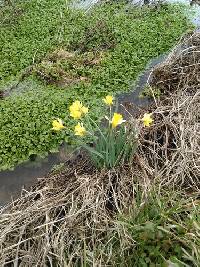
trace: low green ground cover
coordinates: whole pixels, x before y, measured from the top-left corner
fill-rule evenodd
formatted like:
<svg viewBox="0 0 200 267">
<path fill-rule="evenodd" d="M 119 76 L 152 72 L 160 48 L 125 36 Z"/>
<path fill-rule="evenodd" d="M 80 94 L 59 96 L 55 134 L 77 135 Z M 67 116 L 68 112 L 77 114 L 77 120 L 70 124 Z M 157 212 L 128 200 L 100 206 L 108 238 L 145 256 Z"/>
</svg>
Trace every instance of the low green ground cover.
<svg viewBox="0 0 200 267">
<path fill-rule="evenodd" d="M 143 189 L 137 188 L 135 196 L 135 204 L 132 208 L 131 213 L 127 216 L 120 216 L 116 222 L 116 230 L 111 233 L 105 246 L 98 246 L 94 255 L 110 255 L 110 266 L 150 267 L 149 266 L 155 267 L 159 266 L 164 267 L 181 267 L 185 266 L 190 267 L 198 267 L 200 263 L 200 211 L 199 200 L 193 195 L 185 195 L 184 191 L 180 191 L 169 188 L 163 188 L 160 193 L 157 187 L 152 189 L 147 193 L 146 201 L 142 200 Z"/>
<path fill-rule="evenodd" d="M 51 131 L 51 121 L 58 116 L 68 122 L 66 126 L 70 128 L 71 122 L 67 110 L 70 104 L 75 100 L 81 100 L 93 110 L 92 118 L 97 119 L 102 109 L 100 103 L 102 97 L 109 93 L 115 94 L 129 90 L 131 86 L 150 59 L 168 51 L 185 31 L 190 27 L 180 8 L 176 6 L 163 6 L 156 8 L 141 8 L 127 7 L 125 3 L 118 4 L 110 3 L 99 5 L 87 14 L 77 10 L 71 11 L 64 0 L 46 0 L 40 1 L 32 0 L 27 2 L 17 1 L 16 7 L 5 7 L 0 9 L 1 14 L 0 19 L 0 78 L 1 90 L 12 80 L 18 79 L 27 69 L 31 65 L 33 66 L 29 77 L 24 78 L 29 80 L 34 79 L 35 85 L 26 92 L 13 95 L 0 102 L 0 169 L 6 169 L 26 160 L 33 154 L 45 155 L 48 151 L 53 150 L 64 140 L 69 141 L 70 137 L 60 133 L 56 134 Z M 65 51 L 65 55 L 60 58 L 52 59 L 52 54 L 60 50 Z M 75 60 L 69 60 L 72 54 Z M 62 81 L 62 90 L 58 85 Z M 46 81 L 41 83 L 41 78 Z"/>
</svg>

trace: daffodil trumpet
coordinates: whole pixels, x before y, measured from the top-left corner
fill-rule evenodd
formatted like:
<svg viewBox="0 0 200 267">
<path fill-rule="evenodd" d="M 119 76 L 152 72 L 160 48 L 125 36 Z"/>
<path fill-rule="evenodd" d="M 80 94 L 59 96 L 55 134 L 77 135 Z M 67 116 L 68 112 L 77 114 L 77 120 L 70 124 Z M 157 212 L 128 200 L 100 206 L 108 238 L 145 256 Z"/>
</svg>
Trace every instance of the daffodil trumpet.
<svg viewBox="0 0 200 267">
<path fill-rule="evenodd" d="M 63 124 L 62 120 L 58 118 L 52 121 L 52 130 L 57 131 L 59 131 L 65 128 L 65 126 Z"/>
<path fill-rule="evenodd" d="M 152 114 L 153 113 L 146 113 L 142 116 L 144 117 L 141 119 L 143 123 L 144 126 L 148 127 L 153 123 Z"/>
<path fill-rule="evenodd" d="M 103 101 L 106 105 L 110 106 L 113 105 L 113 100 L 114 100 L 113 96 L 109 95 L 107 95 L 104 99 L 103 97 Z"/>
<path fill-rule="evenodd" d="M 69 108 L 71 118 L 72 116 L 75 120 L 78 119 L 76 120 L 80 119 L 80 118 L 88 113 L 88 107 L 85 107 L 80 101 L 76 100 L 76 102 L 75 100 Z"/>
</svg>

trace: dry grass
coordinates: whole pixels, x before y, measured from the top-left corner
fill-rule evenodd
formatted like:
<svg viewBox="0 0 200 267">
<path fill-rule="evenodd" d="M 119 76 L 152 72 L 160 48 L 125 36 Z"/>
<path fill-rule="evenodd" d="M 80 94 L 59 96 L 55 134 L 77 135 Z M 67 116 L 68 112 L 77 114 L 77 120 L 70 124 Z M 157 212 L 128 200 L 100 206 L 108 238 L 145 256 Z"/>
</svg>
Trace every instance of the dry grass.
<svg viewBox="0 0 200 267">
<path fill-rule="evenodd" d="M 155 68 L 152 73 L 150 79 L 152 85 L 159 87 L 165 96 L 168 92 L 171 96 L 171 93 L 178 90 L 182 91 L 186 90 L 187 93 L 191 95 L 194 92 L 198 91 L 200 82 L 199 72 L 200 68 L 200 34 L 199 30 L 194 32 L 186 35 L 182 37 L 179 43 L 168 56 L 166 60 Z"/>
<path fill-rule="evenodd" d="M 165 61 L 154 69 L 149 80 L 152 87 L 159 87 L 162 91 L 163 95 L 158 102 L 155 98 L 156 107 L 154 111 L 155 120 L 155 124 L 147 138 L 146 145 L 150 158 L 149 164 L 155 169 L 156 175 L 160 176 L 164 182 L 180 184 L 186 186 L 186 185 L 199 188 L 200 184 L 200 96 L 200 82 L 199 78 L 200 60 L 200 33 L 195 31 L 192 35 L 188 35 L 183 38 L 180 43 L 171 53 Z"/>
<path fill-rule="evenodd" d="M 124 229 L 115 223 L 116 214 L 128 214 L 135 202 L 135 192 L 137 182 L 142 188 L 144 202 L 152 179 L 158 177 L 162 185 L 171 184 L 180 185 L 198 190 L 200 185 L 200 168 L 199 164 L 200 154 L 200 93 L 196 75 L 197 68 L 190 62 L 191 57 L 198 66 L 197 53 L 200 60 L 200 52 L 193 41 L 189 49 L 188 45 L 192 40 L 197 40 L 198 36 L 189 37 L 177 48 L 188 46 L 179 52 L 175 49 L 164 64 L 159 66 L 152 74 L 152 85 L 162 85 L 164 98 L 159 100 L 155 100 L 155 108 L 151 107 L 155 121 L 153 127 L 145 129 L 141 134 L 138 152 L 132 163 L 115 170 L 98 172 L 92 168 L 87 159 L 79 159 L 75 162 L 69 162 L 61 173 L 53 174 L 39 180 L 38 184 L 28 192 L 22 192 L 22 196 L 1 211 L 0 222 L 0 266 L 8 266 L 9 261 L 14 266 L 86 266 L 86 258 L 88 266 L 109 266 L 112 255 L 112 247 L 106 254 L 105 250 L 99 251 L 98 248 L 106 245 L 112 238 L 114 232 L 118 232 L 121 248 L 126 249 L 133 246 L 134 242 Z M 191 51 L 194 46 L 195 56 Z M 188 68 L 183 66 L 190 64 Z M 182 73 L 188 69 L 188 73 Z"/>
<path fill-rule="evenodd" d="M 154 176 L 161 178 L 162 183 L 166 183 L 170 184 L 172 182 L 178 185 L 200 188 L 200 126 L 199 122 L 200 106 L 200 90 L 189 96 L 186 91 L 179 91 L 171 94 L 171 96 L 164 100 L 166 104 L 161 106 L 159 102 L 154 112 L 154 119 L 155 117 L 154 125 L 150 131 L 146 132 L 142 140 L 141 148 L 141 152 L 146 154 L 147 165 L 151 166 L 154 171 Z"/>
<path fill-rule="evenodd" d="M 133 201 L 135 173 L 127 167 L 120 170 L 110 171 L 100 173 L 93 170 L 82 159 L 79 164 L 70 165 L 58 175 L 55 174 L 40 180 L 37 186 L 28 192 L 24 192 L 21 197 L 3 210 L 0 220 L 0 265 L 3 266 L 10 261 L 15 263 L 15 266 L 46 266 L 54 266 L 50 264 L 57 262 L 57 266 L 63 266 L 66 261 L 68 266 L 84 263 L 84 257 L 89 258 L 94 266 L 104 266 L 109 257 L 109 255 L 103 259 L 101 254 L 93 259 L 92 252 L 98 246 L 113 232 L 112 223 L 113 213 L 117 211 L 118 213 L 127 212 L 132 201 Z M 83 255 L 84 248 L 87 244 L 87 253 Z"/>
</svg>

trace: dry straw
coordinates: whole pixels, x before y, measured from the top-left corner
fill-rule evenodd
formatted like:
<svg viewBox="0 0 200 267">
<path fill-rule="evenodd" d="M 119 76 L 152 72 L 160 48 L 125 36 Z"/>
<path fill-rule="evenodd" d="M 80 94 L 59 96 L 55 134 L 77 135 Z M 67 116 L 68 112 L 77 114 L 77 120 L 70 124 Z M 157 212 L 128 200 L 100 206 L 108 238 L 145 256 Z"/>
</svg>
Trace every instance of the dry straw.
<svg viewBox="0 0 200 267">
<path fill-rule="evenodd" d="M 110 243 L 116 228 L 114 221 L 114 213 L 128 212 L 130 205 L 133 200 L 133 195 L 135 188 L 135 174 L 137 173 L 126 166 L 119 170 L 103 172 L 99 173 L 91 169 L 85 161 L 82 160 L 78 163 L 73 163 L 74 167 L 69 165 L 62 173 L 49 176 L 40 180 L 36 187 L 28 192 L 24 192 L 21 197 L 3 210 L 0 220 L 0 265 L 4 266 L 5 262 L 14 262 L 15 266 L 46 266 L 76 266 L 83 264 L 85 256 L 90 262 L 91 266 L 105 266 L 111 255 L 92 254 L 95 248 L 105 245 L 105 240 Z M 126 244 L 123 244 L 124 248 L 132 243 L 127 239 Z M 138 177 L 142 177 L 142 174 L 138 173 Z M 86 246 L 88 250 L 83 253 Z M 122 231 L 119 235 L 125 235 Z"/>
<path fill-rule="evenodd" d="M 161 177 L 163 182 L 180 184 L 185 186 L 194 187 L 198 189 L 200 185 L 200 75 L 200 32 L 197 31 L 182 38 L 181 43 L 171 52 L 166 61 L 159 65 L 152 72 L 149 80 L 152 87 L 158 87 L 161 89 L 163 96 L 156 106 L 154 113 L 156 118 L 154 126 L 146 141 L 149 156 L 150 159 L 149 164 L 153 166 L 157 175 Z"/>
</svg>

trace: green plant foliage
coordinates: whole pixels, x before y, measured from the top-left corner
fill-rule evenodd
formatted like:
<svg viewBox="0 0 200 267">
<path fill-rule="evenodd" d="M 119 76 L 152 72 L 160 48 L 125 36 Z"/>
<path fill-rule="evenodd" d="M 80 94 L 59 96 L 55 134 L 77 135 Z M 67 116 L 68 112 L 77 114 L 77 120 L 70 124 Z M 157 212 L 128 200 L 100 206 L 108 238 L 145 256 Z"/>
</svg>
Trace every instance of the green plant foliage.
<svg viewBox="0 0 200 267">
<path fill-rule="evenodd" d="M 113 129 L 109 123 L 103 129 L 102 125 L 99 125 L 90 119 L 86 125 L 87 129 L 91 136 L 90 140 L 92 141 L 92 146 L 87 145 L 87 140 L 80 139 L 80 147 L 83 147 L 88 153 L 92 162 L 96 168 L 100 170 L 104 168 L 109 169 L 125 164 L 131 160 L 137 148 L 137 144 L 136 133 L 137 130 L 133 124 L 134 123 L 128 123 L 120 125 Z"/>
<path fill-rule="evenodd" d="M 136 150 L 137 145 L 135 135 L 135 128 L 131 125 L 127 125 L 127 127 L 122 126 L 119 130 L 113 130 L 107 129 L 103 131 L 103 136 L 99 135 L 98 139 L 94 141 L 94 148 L 92 148 L 85 146 L 86 150 L 90 153 L 90 157 L 97 169 L 107 168 L 108 169 L 113 168 L 119 165 L 126 163 L 131 159 Z"/>
<path fill-rule="evenodd" d="M 140 98 L 148 97 L 149 98 L 154 98 L 152 97 L 159 98 L 161 96 L 161 92 L 159 88 L 154 87 L 150 87 L 148 84 L 147 87 L 146 85 L 140 95 Z"/>
<path fill-rule="evenodd" d="M 64 117 L 65 115 L 63 111 L 66 109 L 66 100 L 61 98 L 62 93 L 49 95 L 48 92 L 36 90 L 35 92 L 28 92 L 21 95 L 14 95 L 1 103 L 0 108 L 0 112 L 1 116 L 0 123 L 1 134 L 0 135 L 0 163 L 1 169 L 5 169 L 11 167 L 15 164 L 26 160 L 33 154 L 42 154 L 46 151 L 57 148 L 64 136 L 61 137 L 62 133 L 55 135 L 51 130 L 51 120 L 59 114 L 60 117 L 62 113 Z"/>
<path fill-rule="evenodd" d="M 125 216 L 118 219 L 117 224 L 119 226 L 118 233 L 120 229 L 127 233 L 124 237 L 116 234 L 106 249 L 110 249 L 112 246 L 112 260 L 113 266 L 129 266 L 133 267 L 166 266 L 199 266 L 200 260 L 200 231 L 199 201 L 188 197 L 183 197 L 183 193 L 175 192 L 172 190 L 166 191 L 159 194 L 157 190 L 153 189 L 149 192 L 145 202 L 142 196 L 142 191 L 140 187 L 137 187 L 135 194 L 136 200 L 130 216 L 128 217 Z M 122 249 L 125 240 L 122 240 L 128 236 L 132 242 L 132 248 L 128 249 Z"/>
<path fill-rule="evenodd" d="M 64 163 L 59 163 L 61 164 L 54 165 L 52 169 L 51 168 L 51 173 L 55 174 L 59 173 L 64 169 L 65 165 Z"/>
<path fill-rule="evenodd" d="M 69 142 L 73 139 L 69 140 L 70 130 L 68 135 L 62 131 L 58 133 L 51 130 L 52 126 L 52 121 L 58 117 L 67 122 L 67 126 L 69 130 L 73 127 L 73 122 L 69 117 L 69 113 L 68 111 L 69 105 L 77 96 L 72 94 L 71 99 L 66 91 L 61 91 L 51 87 L 43 88 L 45 87 L 37 82 L 29 84 L 33 87 L 30 91 L 20 93 L 16 93 L 4 100 L 0 102 L 0 168 L 5 169 L 10 168 L 19 163 L 28 160 L 31 155 L 35 155 L 43 156 L 47 155 L 47 151 L 56 152 L 58 147 L 64 141 Z M 88 98 L 91 108 L 94 104 L 94 99 Z M 95 114 L 94 117 L 96 119 Z"/>
<path fill-rule="evenodd" d="M 127 10 L 126 4 L 99 4 L 92 12 L 85 14 L 80 11 L 74 11 L 70 9 L 64 0 L 32 0 L 30 1 L 16 1 L 15 13 L 11 7 L 6 10 L 0 18 L 0 82 L 2 89 L 11 80 L 16 79 L 32 64 L 40 64 L 44 58 L 58 48 L 71 52 L 76 48 L 80 58 L 86 53 L 95 52 L 96 48 L 104 53 L 103 59 L 98 66 L 91 67 L 84 64 L 76 68 L 75 72 L 77 77 L 87 77 L 89 82 L 81 82 L 64 85 L 65 91 L 54 87 L 42 86 L 42 89 L 32 90 L 18 96 L 12 96 L 0 102 L 0 169 L 8 168 L 28 159 L 31 154 L 44 154 L 57 146 L 65 139 L 60 133 L 56 136 L 51 133 L 51 120 L 55 117 L 65 118 L 68 105 L 76 99 L 89 103 L 95 110 L 93 119 L 99 118 L 100 111 L 99 104 L 100 99 L 110 92 L 114 94 L 128 90 L 150 59 L 167 51 L 178 39 L 183 32 L 190 26 L 181 11 L 181 7 L 169 6 L 163 6 L 159 8 L 142 8 L 137 9 L 132 7 Z M 63 61 L 59 64 L 59 68 L 69 71 L 69 62 Z M 57 79 L 61 79 L 57 73 L 57 67 L 50 70 L 50 74 Z M 68 117 L 67 127 L 71 127 L 71 121 Z"/>
<path fill-rule="evenodd" d="M 64 1 L 38 1 L 35 0 L 31 1 L 17 1 L 15 9 L 21 11 L 16 13 L 11 8 L 10 12 L 4 13 L 5 15 L 0 18 L 0 58 L 1 65 L 0 70 L 0 80 L 5 79 L 11 76 L 15 76 L 26 67 L 33 63 L 33 61 L 37 61 L 40 57 L 44 56 L 48 50 L 52 49 L 52 46 L 56 46 L 58 32 L 61 26 L 60 12 L 60 8 L 56 8 Z"/>
</svg>

